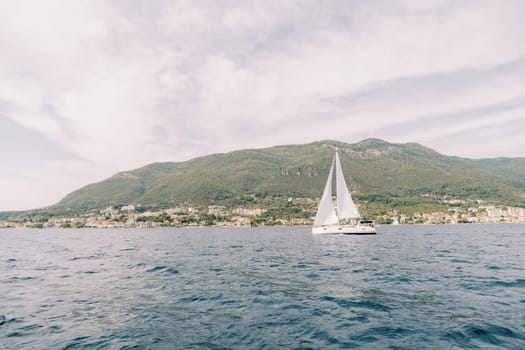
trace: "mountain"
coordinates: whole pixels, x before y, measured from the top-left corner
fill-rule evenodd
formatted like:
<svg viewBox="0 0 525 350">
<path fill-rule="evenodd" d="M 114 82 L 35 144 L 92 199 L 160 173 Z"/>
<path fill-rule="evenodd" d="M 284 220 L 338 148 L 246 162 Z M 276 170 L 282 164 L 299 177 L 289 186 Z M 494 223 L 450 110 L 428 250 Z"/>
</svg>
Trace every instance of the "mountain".
<svg viewBox="0 0 525 350">
<path fill-rule="evenodd" d="M 82 211 L 129 204 L 138 204 L 146 208 L 172 207 L 181 205 L 204 206 L 215 204 L 233 207 L 246 204 L 263 206 L 282 198 L 320 198 L 336 146 L 340 151 L 342 166 L 355 201 L 363 208 L 365 213 L 378 213 L 391 209 L 410 212 L 442 209 L 446 207 L 442 198 L 479 199 L 492 203 L 525 207 L 525 158 L 469 159 L 443 155 L 431 149 L 415 143 L 396 144 L 377 139 L 367 139 L 355 144 L 327 140 L 301 145 L 289 145 L 258 149 L 241 150 L 223 154 L 214 154 L 182 162 L 154 163 L 138 169 L 121 172 L 99 183 L 91 184 L 69 194 L 63 200 L 47 209 L 54 212 L 61 212 L 67 210 Z"/>
</svg>

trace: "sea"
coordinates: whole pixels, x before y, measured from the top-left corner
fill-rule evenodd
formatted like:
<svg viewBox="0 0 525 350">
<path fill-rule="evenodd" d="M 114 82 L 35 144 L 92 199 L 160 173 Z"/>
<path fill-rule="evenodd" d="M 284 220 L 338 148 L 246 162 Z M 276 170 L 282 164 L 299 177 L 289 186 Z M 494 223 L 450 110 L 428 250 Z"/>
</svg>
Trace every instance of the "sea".
<svg viewBox="0 0 525 350">
<path fill-rule="evenodd" d="M 377 235 L 357 236 L 315 236 L 305 227 L 105 229 L 0 229 L 0 349 L 467 349 L 525 349 L 525 225 L 503 225 L 403 225 L 378 227 Z"/>
</svg>

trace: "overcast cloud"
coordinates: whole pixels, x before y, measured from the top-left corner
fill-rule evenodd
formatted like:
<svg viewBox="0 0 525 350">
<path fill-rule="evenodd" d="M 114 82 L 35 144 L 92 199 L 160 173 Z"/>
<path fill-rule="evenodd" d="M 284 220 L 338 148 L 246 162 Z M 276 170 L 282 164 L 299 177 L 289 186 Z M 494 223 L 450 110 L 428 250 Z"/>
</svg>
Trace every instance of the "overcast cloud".
<svg viewBox="0 0 525 350">
<path fill-rule="evenodd" d="M 326 139 L 355 142 L 372 136 L 394 142 L 418 142 L 446 154 L 470 157 L 525 156 L 525 1 L 419 1 L 99 1 L 95 0 L 33 1 L 0 1 L 0 210 L 33 208 L 53 204 L 71 191 L 119 172 L 157 161 L 180 161 L 204 154 L 279 144 L 303 143 Z"/>
</svg>

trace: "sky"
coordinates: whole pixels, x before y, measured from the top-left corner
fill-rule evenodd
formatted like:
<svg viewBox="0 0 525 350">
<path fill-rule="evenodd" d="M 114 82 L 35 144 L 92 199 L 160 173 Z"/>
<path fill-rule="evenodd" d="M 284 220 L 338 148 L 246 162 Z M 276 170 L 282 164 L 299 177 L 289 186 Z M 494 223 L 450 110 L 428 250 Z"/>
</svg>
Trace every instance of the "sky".
<svg viewBox="0 0 525 350">
<path fill-rule="evenodd" d="M 525 0 L 465 0 L 273 1 L 52 0 L 40 1 L 0 1 L 0 210 L 32 209 L 54 204 L 70 192 L 89 183 L 101 181 L 115 173 L 160 161 L 183 161 L 200 155 L 283 144 L 307 143 L 327 139 L 353 143 L 372 137 L 397 143 L 418 142 L 444 154 L 475 158 L 525 155 Z"/>
</svg>

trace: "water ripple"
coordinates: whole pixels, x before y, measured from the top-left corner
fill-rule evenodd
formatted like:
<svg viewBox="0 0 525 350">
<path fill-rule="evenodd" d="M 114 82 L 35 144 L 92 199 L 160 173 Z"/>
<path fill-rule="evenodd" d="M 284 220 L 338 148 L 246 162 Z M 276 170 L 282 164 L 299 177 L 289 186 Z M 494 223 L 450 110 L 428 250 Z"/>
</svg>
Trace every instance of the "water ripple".
<svg viewBox="0 0 525 350">
<path fill-rule="evenodd" d="M 392 308 L 380 304 L 368 301 L 356 301 L 349 299 L 338 298 L 327 296 L 325 296 L 320 299 L 327 301 L 336 303 L 339 306 L 345 308 L 365 308 L 377 311 L 385 312 L 389 312 Z"/>
<path fill-rule="evenodd" d="M 525 225 L 400 226 L 380 227 L 377 236 L 312 236 L 307 228 L 106 230 L 42 230 L 0 231 L 3 258 L 0 263 L 0 348 L 13 349 L 325 349 L 355 348 L 374 349 L 525 349 L 525 328 L 524 267 Z"/>
<path fill-rule="evenodd" d="M 149 269 L 145 271 L 151 273 L 156 272 L 163 272 L 169 274 L 178 274 L 179 272 L 177 269 L 166 266 L 154 266 L 156 267 Z"/>
</svg>

